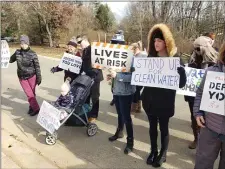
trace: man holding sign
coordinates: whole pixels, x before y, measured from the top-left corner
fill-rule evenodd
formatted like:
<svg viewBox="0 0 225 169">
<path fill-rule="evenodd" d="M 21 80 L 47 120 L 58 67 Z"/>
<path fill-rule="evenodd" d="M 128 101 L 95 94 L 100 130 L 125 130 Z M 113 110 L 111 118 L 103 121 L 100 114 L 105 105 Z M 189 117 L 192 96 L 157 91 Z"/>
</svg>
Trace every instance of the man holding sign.
<svg viewBox="0 0 225 169">
<path fill-rule="evenodd" d="M 166 161 L 166 157 L 169 141 L 169 119 L 174 115 L 175 97 L 176 93 L 176 89 L 184 87 L 186 80 L 186 76 L 184 68 L 180 66 L 180 61 L 178 56 L 177 58 L 177 49 L 174 41 L 173 36 L 169 28 L 164 24 L 157 24 L 150 30 L 148 40 L 148 58 L 135 58 L 134 61 L 135 72 L 133 72 L 132 79 L 133 84 L 137 85 L 146 86 L 143 91 L 142 96 L 143 107 L 148 117 L 150 125 L 151 152 L 147 160 L 147 164 L 152 165 L 155 167 L 160 167 L 162 163 Z M 158 150 L 157 141 L 158 133 L 157 129 L 158 123 L 159 122 L 161 134 L 161 150 L 158 156 Z"/>
<path fill-rule="evenodd" d="M 214 163 L 220 152 L 220 158 L 219 169 L 225 169 L 225 42 L 221 49 L 220 54 L 220 58 L 218 63 L 208 69 L 196 93 L 196 96 L 194 104 L 194 115 L 199 126 L 202 128 L 199 136 L 199 140 L 196 155 L 196 160 L 195 169 L 204 168 L 210 169 L 214 167 Z"/>
</svg>

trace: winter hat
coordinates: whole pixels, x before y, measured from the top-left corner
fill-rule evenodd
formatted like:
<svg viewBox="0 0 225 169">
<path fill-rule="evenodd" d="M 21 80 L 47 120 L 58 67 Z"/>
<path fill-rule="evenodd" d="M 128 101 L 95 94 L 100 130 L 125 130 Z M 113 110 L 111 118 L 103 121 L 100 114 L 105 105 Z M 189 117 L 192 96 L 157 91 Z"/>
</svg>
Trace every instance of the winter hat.
<svg viewBox="0 0 225 169">
<path fill-rule="evenodd" d="M 77 46 L 77 42 L 74 38 L 70 40 L 67 44 L 68 45 L 70 45 L 76 48 Z"/>
<path fill-rule="evenodd" d="M 28 45 L 29 45 L 29 37 L 26 35 L 21 35 L 20 38 L 20 43 L 24 43 Z"/>
<path fill-rule="evenodd" d="M 64 82 L 62 86 L 61 87 L 61 93 L 63 96 L 67 95 L 70 90 L 70 85 L 69 84 L 65 82 L 65 84 Z"/>
<path fill-rule="evenodd" d="M 165 40 L 162 32 L 160 29 L 156 29 L 153 33 L 153 38 L 155 38 L 153 39 L 158 38 L 164 41 Z"/>
</svg>

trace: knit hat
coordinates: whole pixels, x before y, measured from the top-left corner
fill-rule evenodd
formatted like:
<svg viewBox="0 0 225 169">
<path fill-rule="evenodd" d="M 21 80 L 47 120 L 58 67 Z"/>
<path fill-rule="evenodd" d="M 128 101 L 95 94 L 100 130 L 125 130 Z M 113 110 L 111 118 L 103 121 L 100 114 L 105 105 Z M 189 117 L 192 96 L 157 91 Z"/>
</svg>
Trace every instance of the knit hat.
<svg viewBox="0 0 225 169">
<path fill-rule="evenodd" d="M 165 40 L 162 32 L 160 29 L 156 29 L 153 33 L 153 38 L 155 38 L 153 39 L 158 38 L 164 41 Z"/>
<path fill-rule="evenodd" d="M 21 35 L 20 38 L 20 43 L 24 43 L 28 45 L 29 45 L 29 37 L 26 35 Z"/>
<path fill-rule="evenodd" d="M 74 38 L 70 40 L 67 44 L 68 45 L 70 45 L 76 48 L 77 46 L 77 42 Z"/>
<path fill-rule="evenodd" d="M 63 85 L 61 87 L 61 93 L 63 96 L 67 95 L 70 90 L 70 86 L 69 83 L 65 83 L 67 82 L 63 83 Z"/>
</svg>

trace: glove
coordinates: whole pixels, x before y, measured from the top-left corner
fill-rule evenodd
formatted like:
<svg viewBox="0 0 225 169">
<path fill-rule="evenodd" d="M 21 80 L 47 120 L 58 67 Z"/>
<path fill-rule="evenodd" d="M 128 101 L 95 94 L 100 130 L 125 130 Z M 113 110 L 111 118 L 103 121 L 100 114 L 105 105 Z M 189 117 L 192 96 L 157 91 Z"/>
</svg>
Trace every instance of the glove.
<svg viewBox="0 0 225 169">
<path fill-rule="evenodd" d="M 178 67 L 177 69 L 178 73 L 180 76 L 185 74 L 185 69 L 182 67 Z"/>
<path fill-rule="evenodd" d="M 130 70 L 131 73 L 135 71 L 135 67 L 131 67 Z"/>
<path fill-rule="evenodd" d="M 36 81 L 36 82 L 38 85 L 39 86 L 40 85 L 42 80 L 41 77 L 38 77 Z"/>
<path fill-rule="evenodd" d="M 50 73 L 55 73 L 56 72 L 56 68 L 54 67 L 53 68 L 52 67 L 50 71 L 52 72 Z"/>
</svg>

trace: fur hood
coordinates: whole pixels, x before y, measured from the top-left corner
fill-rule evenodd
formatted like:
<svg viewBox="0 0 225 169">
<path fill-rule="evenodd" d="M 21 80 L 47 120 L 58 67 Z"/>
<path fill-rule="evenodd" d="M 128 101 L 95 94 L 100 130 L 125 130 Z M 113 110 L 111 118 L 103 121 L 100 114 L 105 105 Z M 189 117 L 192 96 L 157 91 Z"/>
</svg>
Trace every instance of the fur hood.
<svg viewBox="0 0 225 169">
<path fill-rule="evenodd" d="M 160 23 L 161 24 L 157 24 L 152 27 L 149 32 L 148 37 L 148 50 L 147 50 L 149 55 L 154 56 L 156 55 L 156 53 L 154 45 L 154 35 L 155 31 L 159 29 L 162 33 L 165 40 L 166 45 L 167 49 L 167 54 L 168 52 L 169 57 L 173 57 L 177 52 L 177 48 L 175 44 L 175 41 L 171 32 L 168 26 L 164 24 Z"/>
</svg>

